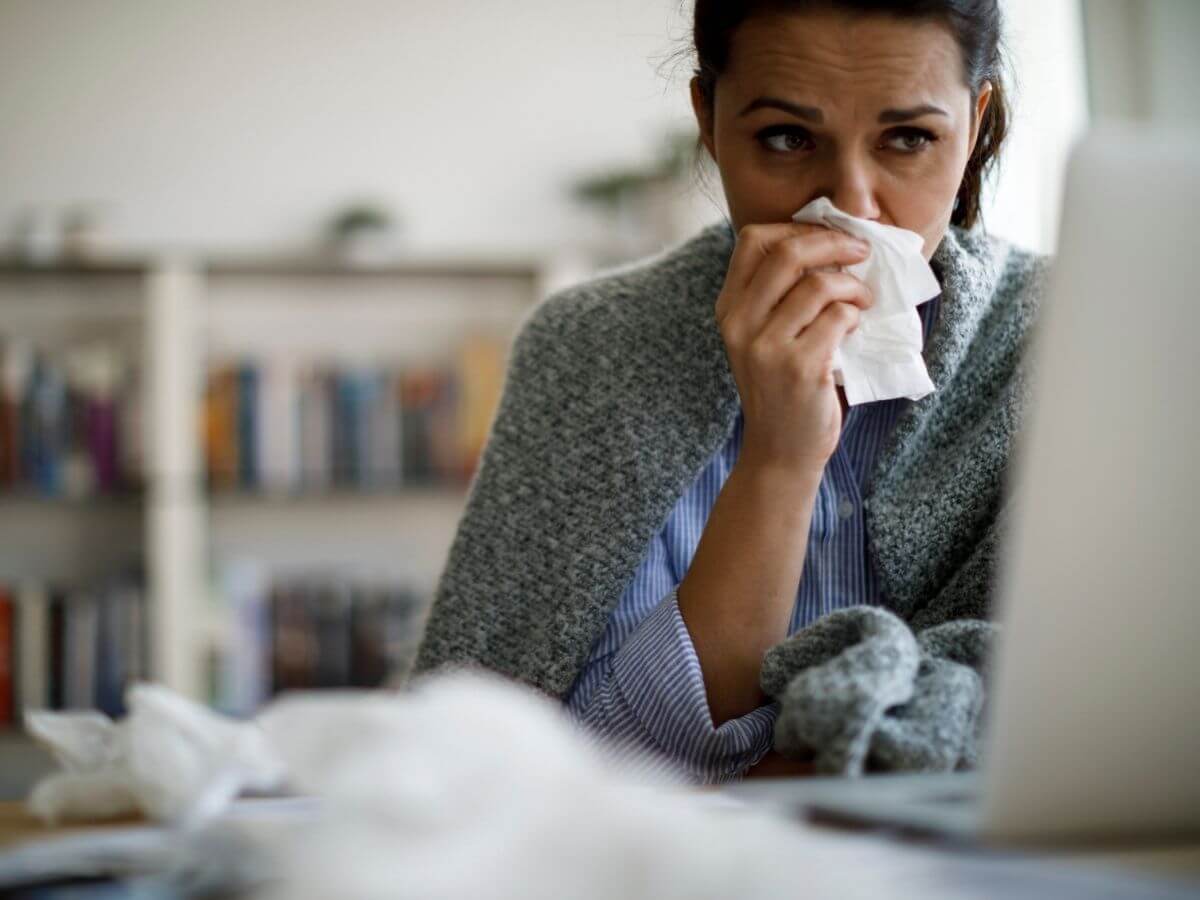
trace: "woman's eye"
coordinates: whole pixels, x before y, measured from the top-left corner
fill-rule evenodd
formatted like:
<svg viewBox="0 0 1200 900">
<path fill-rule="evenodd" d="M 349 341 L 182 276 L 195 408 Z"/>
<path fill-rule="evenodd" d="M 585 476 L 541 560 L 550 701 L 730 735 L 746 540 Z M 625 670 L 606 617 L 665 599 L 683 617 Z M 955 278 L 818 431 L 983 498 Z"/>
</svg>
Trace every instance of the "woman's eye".
<svg viewBox="0 0 1200 900">
<path fill-rule="evenodd" d="M 923 129 L 909 128 L 892 131 L 886 142 L 890 147 L 904 153 L 914 153 L 922 151 L 937 139 L 935 135 Z"/>
<path fill-rule="evenodd" d="M 790 153 L 809 148 L 811 144 L 811 137 L 808 132 L 803 129 L 787 126 L 776 126 L 762 130 L 756 137 L 767 150 L 778 153 Z"/>
</svg>

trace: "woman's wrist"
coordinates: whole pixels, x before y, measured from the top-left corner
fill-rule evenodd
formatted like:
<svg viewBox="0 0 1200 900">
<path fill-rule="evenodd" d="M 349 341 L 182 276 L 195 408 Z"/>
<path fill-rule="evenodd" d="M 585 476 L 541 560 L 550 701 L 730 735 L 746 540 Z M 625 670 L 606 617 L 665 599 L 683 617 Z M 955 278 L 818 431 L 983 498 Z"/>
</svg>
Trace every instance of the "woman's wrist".
<svg viewBox="0 0 1200 900">
<path fill-rule="evenodd" d="M 803 566 L 812 511 L 820 478 L 802 470 L 773 466 L 757 466 L 741 459 L 730 474 L 711 513 L 690 566 L 677 591 L 679 609 L 699 658 L 714 725 L 745 714 L 767 701 L 758 684 L 763 655 L 771 647 L 786 638 Z"/>
<path fill-rule="evenodd" d="M 787 465 L 777 462 L 758 459 L 748 454 L 740 454 L 730 475 L 769 497 L 805 499 L 817 496 L 825 468 L 806 465 Z"/>
</svg>

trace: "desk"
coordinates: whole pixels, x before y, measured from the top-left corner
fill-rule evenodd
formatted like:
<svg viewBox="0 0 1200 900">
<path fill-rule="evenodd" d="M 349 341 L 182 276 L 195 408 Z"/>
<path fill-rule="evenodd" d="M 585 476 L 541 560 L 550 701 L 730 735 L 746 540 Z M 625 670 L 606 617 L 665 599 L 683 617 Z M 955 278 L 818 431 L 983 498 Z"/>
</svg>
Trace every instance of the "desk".
<svg viewBox="0 0 1200 900">
<path fill-rule="evenodd" d="M 0 801 L 0 851 L 27 841 L 69 834 L 110 830 L 117 827 L 146 823 L 143 819 L 131 817 L 98 824 L 74 824 L 55 827 L 46 826 L 27 812 L 24 803 L 19 801 Z"/>
<path fill-rule="evenodd" d="M 950 858 L 956 855 L 1000 862 L 1000 867 L 1044 864 L 1096 871 L 1108 870 L 1137 877 L 1146 875 L 1185 881 L 1193 886 L 1195 896 L 1200 897 L 1200 841 L 1194 840 L 1168 844 L 1146 842 L 1066 845 L 1062 846 L 995 847 L 982 843 L 944 838 L 901 837 L 900 832 L 882 827 L 834 824 L 820 818 L 809 821 L 826 831 L 837 831 L 875 838 L 924 852 L 931 849 Z M 770 777 L 745 780 L 722 789 L 728 796 L 758 805 L 773 806 L 786 816 L 802 819 L 806 817 L 804 810 L 818 809 L 836 795 L 845 803 L 847 790 L 856 786 L 869 787 L 876 793 L 891 779 L 907 779 L 915 776 L 874 776 L 849 786 L 843 779 Z"/>
<path fill-rule="evenodd" d="M 150 896 L 175 897 L 177 884 L 202 883 L 226 889 L 228 894 L 239 896 L 260 884 L 267 869 L 261 849 L 263 839 L 273 838 L 275 830 L 312 822 L 318 810 L 317 801 L 306 796 L 237 799 L 218 819 L 216 828 L 189 832 L 164 827 L 135 816 L 100 824 L 72 824 L 49 828 L 27 814 L 19 802 L 0 801 L 0 896 L 7 897 L 6 888 L 30 884 L 100 878 L 105 883 L 113 873 L 151 876 L 159 882 Z M 100 895 L 109 898 L 125 895 L 108 890 Z M 180 896 L 193 896 L 185 889 Z M 100 890 L 113 885 L 101 883 Z M 148 896 L 144 891 L 133 896 Z"/>
<path fill-rule="evenodd" d="M 1000 854 L 949 849 L 925 842 L 901 842 L 883 834 L 866 836 L 873 842 L 890 845 L 894 852 L 935 859 L 935 871 L 945 868 L 945 883 L 962 886 L 962 898 L 1011 898 L 1046 895 L 1045 889 L 1062 898 L 1109 898 L 1137 896 L 1167 900 L 1200 897 L 1200 845 L 1165 847 L 1130 847 L 1048 854 Z M 0 802 L 0 852 L 14 849 L 27 842 L 66 836 L 141 834 L 151 839 L 147 843 L 148 860 L 166 852 L 165 831 L 133 818 L 102 824 L 47 827 L 30 817 L 19 802 Z M 243 821 L 256 815 L 245 810 L 283 810 L 285 815 L 312 814 L 315 808 L 301 798 L 290 800 L 247 800 L 237 803 Z M 1190 884 L 1159 883 L 1162 877 L 1187 878 Z M 1114 872 L 1113 878 L 1099 877 L 1106 870 Z M 853 838 L 861 842 L 865 835 L 859 830 Z M 156 844 L 155 834 L 165 841 Z"/>
</svg>

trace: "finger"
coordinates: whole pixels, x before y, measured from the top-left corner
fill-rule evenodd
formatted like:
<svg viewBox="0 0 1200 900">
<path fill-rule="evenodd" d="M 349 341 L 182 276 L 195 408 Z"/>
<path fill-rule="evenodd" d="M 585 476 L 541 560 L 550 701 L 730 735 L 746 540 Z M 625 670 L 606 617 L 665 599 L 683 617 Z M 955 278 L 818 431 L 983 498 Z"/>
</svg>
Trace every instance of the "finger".
<svg viewBox="0 0 1200 900">
<path fill-rule="evenodd" d="M 792 342 L 796 350 L 820 365 L 823 371 L 827 371 L 832 359 L 834 350 L 839 346 L 848 334 L 858 327 L 861 312 L 853 304 L 842 302 L 834 302 L 825 307 L 812 323 Z"/>
<path fill-rule="evenodd" d="M 750 292 L 773 294 L 777 299 L 808 270 L 826 268 L 835 270 L 840 266 L 855 264 L 868 256 L 870 248 L 866 242 L 840 231 L 822 229 L 815 233 L 785 238 L 777 242 L 761 263 L 745 288 Z"/>
<path fill-rule="evenodd" d="M 744 286 L 761 261 L 779 241 L 789 237 L 810 233 L 820 227 L 805 223 L 786 222 L 748 225 L 739 230 L 728 270 L 735 284 Z"/>
<path fill-rule="evenodd" d="M 725 287 L 734 291 L 724 290 L 717 302 L 716 314 L 719 322 L 729 311 L 723 307 L 730 293 L 736 293 L 747 285 L 760 264 L 779 241 L 812 233 L 830 231 L 826 227 L 803 223 L 788 222 L 745 226 L 739 232 L 725 278 Z"/>
<path fill-rule="evenodd" d="M 869 287 L 855 276 L 842 272 L 817 273 L 811 272 L 786 294 L 784 298 L 772 311 L 762 330 L 763 338 L 778 342 L 786 342 L 795 338 L 817 318 L 830 303 L 839 302 L 851 303 L 862 311 L 870 308 L 874 302 Z"/>
<path fill-rule="evenodd" d="M 869 253 L 869 247 L 865 242 L 839 231 L 822 227 L 813 227 L 808 233 L 783 237 L 775 241 L 746 286 L 742 290 L 726 288 L 718 299 L 715 314 L 718 322 L 723 323 L 727 317 L 738 316 L 741 328 L 750 333 L 758 333 L 771 310 L 809 269 L 837 271 L 840 267 L 861 262 Z"/>
<path fill-rule="evenodd" d="M 856 264 L 867 256 L 870 248 L 864 243 L 841 232 L 824 229 L 821 233 L 780 241 L 764 261 L 736 304 L 742 309 L 729 311 L 730 315 L 740 315 L 750 331 L 755 334 L 762 328 L 774 308 L 786 294 L 805 279 L 813 270 L 837 272 L 840 266 Z"/>
</svg>

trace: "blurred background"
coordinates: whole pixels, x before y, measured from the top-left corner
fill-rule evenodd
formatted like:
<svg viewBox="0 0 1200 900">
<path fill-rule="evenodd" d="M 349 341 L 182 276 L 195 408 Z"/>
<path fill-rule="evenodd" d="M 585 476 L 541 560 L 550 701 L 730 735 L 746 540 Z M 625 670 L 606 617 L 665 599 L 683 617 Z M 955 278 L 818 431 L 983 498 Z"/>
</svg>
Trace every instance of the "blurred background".
<svg viewBox="0 0 1200 900">
<path fill-rule="evenodd" d="M 118 714 L 127 680 L 150 676 L 232 713 L 247 714 L 275 691 L 296 687 L 375 684 L 410 657 L 499 396 L 509 341 L 523 318 L 549 292 L 611 265 L 658 251 L 722 216 L 719 183 L 698 179 L 687 89 L 690 3 L 665 0 L 481 3 L 458 0 L 191 0 L 0 0 L 0 728 L 12 733 L 24 707 L 96 707 Z M 1053 253 L 1063 166 L 1073 139 L 1097 118 L 1198 121 L 1195 60 L 1200 5 L 1189 0 L 1006 0 L 1016 116 L 1001 175 L 988 190 L 985 225 L 1015 243 Z"/>
</svg>

